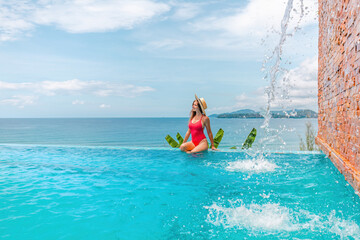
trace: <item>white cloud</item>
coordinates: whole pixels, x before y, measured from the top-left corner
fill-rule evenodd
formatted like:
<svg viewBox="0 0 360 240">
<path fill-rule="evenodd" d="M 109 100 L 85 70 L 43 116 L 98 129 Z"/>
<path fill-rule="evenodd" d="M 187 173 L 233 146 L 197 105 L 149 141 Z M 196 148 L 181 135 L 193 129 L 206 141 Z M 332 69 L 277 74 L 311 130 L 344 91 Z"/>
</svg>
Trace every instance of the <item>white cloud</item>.
<svg viewBox="0 0 360 240">
<path fill-rule="evenodd" d="M 90 94 L 100 96 L 110 96 L 131 97 L 135 97 L 140 95 L 145 92 L 153 91 L 156 90 L 148 86 L 137 86 L 129 84 L 114 83 L 99 81 L 83 81 L 76 79 L 61 81 L 45 81 L 32 83 L 28 82 L 18 83 L 12 83 L 0 81 L 0 90 L 15 91 L 29 91 L 29 92 L 51 96 L 62 94 Z"/>
<path fill-rule="evenodd" d="M 99 32 L 111 31 L 119 29 L 131 29 L 136 25 L 141 23 L 165 12 L 169 11 L 170 7 L 166 4 L 154 2 L 149 0 L 124 0 L 120 1 L 116 0 L 95 0 L 71 1 L 52 1 L 35 11 L 34 16 L 34 23 L 45 25 L 51 25 L 53 24 L 66 31 L 74 33 Z"/>
<path fill-rule="evenodd" d="M 126 85 L 118 84 L 113 84 L 105 83 L 100 87 L 93 93 L 99 96 L 109 96 L 113 95 L 114 96 L 131 97 L 135 97 L 145 92 L 155 91 L 156 90 L 152 88 L 147 86 L 137 86 L 130 84 L 124 84 Z"/>
<path fill-rule="evenodd" d="M 98 107 L 103 108 L 110 108 L 111 106 L 106 104 L 102 104 Z"/>
<path fill-rule="evenodd" d="M 24 89 L 28 89 L 32 88 L 32 83 L 13 83 L 0 81 L 0 91 L 1 89 L 10 90 L 15 90 Z"/>
<path fill-rule="evenodd" d="M 280 30 L 280 23 L 284 14 L 286 5 L 286 1 L 280 0 L 251 0 L 245 8 L 239 9 L 235 9 L 230 16 L 227 11 L 225 16 L 211 16 L 198 22 L 194 23 L 194 27 L 198 30 L 215 30 L 222 31 L 228 34 L 236 36 L 248 36 L 249 34 L 261 37 L 265 37 L 268 33 L 267 30 L 271 29 Z M 301 21 L 300 26 L 305 26 L 311 24 L 316 24 L 316 20 L 317 1 L 313 0 L 304 0 L 303 10 L 305 11 L 303 20 Z M 297 23 L 301 14 L 301 1 L 294 1 L 294 11 L 291 12 L 292 19 L 291 23 L 294 27 Z"/>
<path fill-rule="evenodd" d="M 15 106 L 19 108 L 24 108 L 25 106 L 34 104 L 37 98 L 36 96 L 27 96 L 19 95 L 15 95 L 10 98 L 0 100 L 0 104 L 5 105 L 10 105 Z"/>
<path fill-rule="evenodd" d="M 176 8 L 175 12 L 172 17 L 172 19 L 177 20 L 182 20 L 182 21 L 191 19 L 192 18 L 193 18 L 200 13 L 201 9 L 201 4 L 195 3 L 189 3 L 173 2 L 172 5 Z"/>
<path fill-rule="evenodd" d="M 28 1 L 21 1 L 23 0 L 16 1 L 12 1 L 0 0 L 0 41 L 7 41 L 16 40 L 20 33 L 26 32 L 33 29 L 34 25 L 28 20 L 28 15 L 33 8 L 28 4 Z"/>
<path fill-rule="evenodd" d="M 302 62 L 299 67 L 292 69 L 286 73 L 282 81 L 279 82 L 275 92 L 276 97 L 275 101 L 272 103 L 272 107 L 280 109 L 284 107 L 287 108 L 309 108 L 315 110 L 317 109 L 317 97 L 318 85 L 317 87 L 318 60 L 317 56 L 312 58 L 307 59 Z"/>
<path fill-rule="evenodd" d="M 56 92 L 74 92 L 83 90 L 99 84 L 98 82 L 90 81 L 91 82 L 81 81 L 77 79 L 72 79 L 74 80 L 60 81 L 44 81 L 39 84 L 37 84 L 38 86 L 38 91 L 50 96 L 55 95 L 56 95 Z"/>
<path fill-rule="evenodd" d="M 170 5 L 149 0 L 74 0 L 67 0 L 63 1 L 59 0 L 43 0 L 35 2 L 28 0 L 22 0 L 12 1 L 0 0 L 0 41 L 5 41 L 14 40 L 34 29 L 38 25 L 54 25 L 68 32 L 75 33 L 103 32 L 121 29 L 132 29 L 137 25 L 149 20 L 170 10 Z"/>
<path fill-rule="evenodd" d="M 240 8 L 220 10 L 202 19 L 197 19 L 193 21 L 191 31 L 199 34 L 197 41 L 200 46 L 204 46 L 221 49 L 240 49 L 246 51 L 259 49 L 264 50 L 268 47 L 260 45 L 265 43 L 272 45 L 274 41 L 278 41 L 278 35 L 280 31 L 281 22 L 285 12 L 287 1 L 281 0 L 250 0 L 246 7 Z M 317 27 L 317 0 L 303 0 L 303 8 L 300 0 L 294 0 L 294 6 L 289 23 L 288 34 L 293 34 L 298 24 L 300 28 L 310 25 Z M 302 20 L 299 22 L 302 11 L 300 9 L 304 10 Z"/>
<path fill-rule="evenodd" d="M 318 61 L 317 56 L 312 58 L 307 59 L 301 63 L 299 67 L 289 70 L 285 76 L 284 81 L 279 81 L 275 89 L 275 99 L 271 105 L 271 110 L 290 109 L 308 109 L 317 110 L 317 81 Z M 255 91 L 251 93 L 243 93 L 235 97 L 236 102 L 233 106 L 213 108 L 209 109 L 209 111 L 218 113 L 227 112 L 248 108 L 255 110 L 264 109 L 266 108 L 267 98 L 264 87 L 260 87 Z"/>
<path fill-rule="evenodd" d="M 287 93 L 290 101 L 290 105 L 294 108 L 303 108 L 307 107 L 313 109 L 317 109 L 317 102 L 318 82 L 317 78 L 318 68 L 318 60 L 317 56 L 312 58 L 308 59 L 302 62 L 299 67 L 291 70 L 285 75 L 288 80 L 289 89 Z"/>
<path fill-rule="evenodd" d="M 81 105 L 85 104 L 85 102 L 81 100 L 76 100 L 72 101 L 72 104 L 75 105 Z"/>
<path fill-rule="evenodd" d="M 157 41 L 152 41 L 138 49 L 141 49 L 139 50 L 151 51 L 155 49 L 171 50 L 182 47 L 184 44 L 184 42 L 180 40 L 174 39 L 163 39 L 165 40 Z"/>
</svg>

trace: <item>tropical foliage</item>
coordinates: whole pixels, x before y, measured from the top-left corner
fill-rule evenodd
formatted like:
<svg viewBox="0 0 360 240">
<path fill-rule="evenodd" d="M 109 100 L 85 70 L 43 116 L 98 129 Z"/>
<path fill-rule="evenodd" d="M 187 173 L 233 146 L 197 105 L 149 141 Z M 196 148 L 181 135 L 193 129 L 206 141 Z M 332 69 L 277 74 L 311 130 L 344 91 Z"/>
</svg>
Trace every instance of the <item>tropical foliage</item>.
<svg viewBox="0 0 360 240">
<path fill-rule="evenodd" d="M 179 148 L 180 146 L 183 142 L 184 141 L 182 135 L 181 137 L 180 133 L 177 133 L 176 137 L 179 142 L 179 143 L 175 140 L 169 135 L 168 134 L 165 138 L 167 142 L 168 142 L 171 147 L 175 148 Z M 214 138 L 214 144 L 215 148 L 217 148 L 221 141 L 224 134 L 224 133 L 223 129 L 220 128 Z"/>
<path fill-rule="evenodd" d="M 242 147 L 242 149 L 246 149 L 250 148 L 255 140 L 257 133 L 257 131 L 254 127 L 249 134 L 247 138 L 243 144 Z"/>
<path fill-rule="evenodd" d="M 254 127 L 251 131 L 243 144 L 241 149 L 246 149 L 251 148 L 253 143 L 254 143 L 257 133 L 257 131 Z M 177 133 L 176 138 L 178 141 L 178 142 L 169 135 L 168 134 L 165 138 L 171 147 L 175 148 L 179 148 L 181 144 L 182 144 L 184 140 L 180 133 Z M 214 145 L 217 149 L 224 135 L 224 130 L 220 128 L 216 134 L 214 138 Z M 238 147 L 234 146 L 229 149 L 238 149 L 236 148 Z"/>
<path fill-rule="evenodd" d="M 214 144 L 215 148 L 217 148 L 221 141 L 224 134 L 224 133 L 223 129 L 220 128 L 214 138 Z"/>
<path fill-rule="evenodd" d="M 257 133 L 257 131 L 254 127 L 251 131 L 243 144 L 241 149 L 246 149 L 251 148 L 253 143 L 255 140 Z M 236 149 L 239 147 L 234 146 L 229 149 Z"/>
<path fill-rule="evenodd" d="M 317 148 L 315 144 L 315 138 L 316 134 L 312 126 L 311 122 L 307 122 L 306 125 L 305 140 L 305 144 L 302 138 L 300 136 L 300 147 L 299 145 L 300 151 L 313 151 L 317 150 Z"/>
</svg>

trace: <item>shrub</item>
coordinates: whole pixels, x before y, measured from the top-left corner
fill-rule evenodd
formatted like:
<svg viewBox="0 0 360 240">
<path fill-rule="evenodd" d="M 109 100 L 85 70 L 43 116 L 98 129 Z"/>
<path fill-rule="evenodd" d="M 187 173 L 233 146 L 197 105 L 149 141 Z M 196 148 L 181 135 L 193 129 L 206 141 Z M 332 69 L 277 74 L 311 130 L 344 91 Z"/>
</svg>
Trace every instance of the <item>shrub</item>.
<svg viewBox="0 0 360 240">
<path fill-rule="evenodd" d="M 299 145 L 300 151 L 313 151 L 318 150 L 315 144 L 315 140 L 316 134 L 312 126 L 311 122 L 307 122 L 306 125 L 306 129 L 305 136 L 306 140 L 305 144 L 303 140 L 300 136 L 300 143 Z"/>
</svg>

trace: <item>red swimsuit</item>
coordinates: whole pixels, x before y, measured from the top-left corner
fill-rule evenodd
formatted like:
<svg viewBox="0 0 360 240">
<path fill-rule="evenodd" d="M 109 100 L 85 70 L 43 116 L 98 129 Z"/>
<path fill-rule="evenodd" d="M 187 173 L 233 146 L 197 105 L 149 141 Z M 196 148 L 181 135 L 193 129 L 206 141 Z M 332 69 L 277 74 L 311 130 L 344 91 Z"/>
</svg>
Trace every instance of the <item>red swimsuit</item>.
<svg viewBox="0 0 360 240">
<path fill-rule="evenodd" d="M 198 121 L 194 123 L 193 124 L 191 119 L 189 122 L 189 128 L 191 133 L 192 139 L 192 141 L 195 146 L 199 145 L 200 142 L 204 139 L 206 139 L 206 137 L 203 132 L 202 121 L 202 116 L 201 119 Z"/>
</svg>

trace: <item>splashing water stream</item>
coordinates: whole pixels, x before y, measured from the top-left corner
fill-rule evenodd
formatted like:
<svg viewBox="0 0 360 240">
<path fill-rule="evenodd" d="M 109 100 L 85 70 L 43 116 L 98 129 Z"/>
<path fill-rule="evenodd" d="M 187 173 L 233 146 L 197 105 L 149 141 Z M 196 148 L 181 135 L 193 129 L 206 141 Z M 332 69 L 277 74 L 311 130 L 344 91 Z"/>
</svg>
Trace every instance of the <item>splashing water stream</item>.
<svg viewBox="0 0 360 240">
<path fill-rule="evenodd" d="M 265 88 L 265 93 L 267 97 L 267 100 L 264 114 L 263 112 L 264 121 L 261 127 L 264 132 L 263 136 L 259 141 L 260 145 L 260 149 L 249 149 L 247 152 L 252 160 L 231 162 L 227 168 L 228 171 L 237 171 L 254 172 L 258 173 L 261 172 L 274 171 L 277 167 L 275 163 L 268 162 L 265 158 L 265 152 L 267 145 L 268 145 L 276 141 L 286 146 L 286 142 L 279 136 L 286 131 L 294 131 L 283 126 L 277 129 L 270 128 L 271 110 L 272 105 L 279 97 L 284 103 L 288 103 L 288 93 L 290 86 L 287 82 L 289 80 L 286 76 L 287 70 L 281 67 L 284 43 L 285 44 L 287 37 L 293 36 L 295 32 L 299 30 L 299 26 L 304 16 L 304 7 L 303 0 L 300 0 L 300 15 L 292 33 L 289 33 L 289 26 L 291 18 L 291 14 L 292 10 L 295 10 L 294 6 L 294 0 L 288 0 L 283 18 L 282 17 L 280 32 L 280 37 L 277 44 L 269 57 L 264 58 L 262 69 L 265 73 L 264 80 L 269 80 L 269 86 Z M 280 88 L 278 81 L 279 76 L 283 78 L 283 85 L 285 85 L 284 94 L 276 95 L 277 88 Z M 281 106 L 285 114 L 290 115 L 285 111 L 286 105 Z"/>
<path fill-rule="evenodd" d="M 292 114 L 285 111 L 289 103 L 289 98 L 288 94 L 290 88 L 289 79 L 285 74 L 289 71 L 281 66 L 283 53 L 283 48 L 287 38 L 293 36 L 300 28 L 299 26 L 305 14 L 303 0 L 300 0 L 300 16 L 294 28 L 293 32 L 289 31 L 290 20 L 292 19 L 291 14 L 292 11 L 297 12 L 294 6 L 294 0 L 288 0 L 281 24 L 280 39 L 269 57 L 265 57 L 262 69 L 265 73 L 264 80 L 269 80 L 269 86 L 265 87 L 265 92 L 267 99 L 264 116 L 264 121 L 261 127 L 265 131 L 264 138 L 260 140 L 262 147 L 262 154 L 267 144 L 276 140 L 281 142 L 284 146 L 287 143 L 280 137 L 280 133 L 287 131 L 292 131 L 292 129 L 287 129 L 285 126 L 281 129 L 271 129 L 269 126 L 271 118 L 271 107 L 278 98 L 282 104 L 283 111 L 288 117 Z M 276 90 L 280 88 L 278 78 L 282 76 L 282 86 L 283 84 L 282 94 L 276 95 Z"/>
<path fill-rule="evenodd" d="M 271 117 L 270 112 L 271 105 L 275 98 L 275 91 L 277 78 L 280 70 L 280 66 L 283 46 L 285 42 L 287 35 L 287 31 L 289 23 L 290 18 L 290 14 L 293 7 L 293 0 L 288 0 L 288 1 L 284 16 L 281 22 L 281 33 L 279 41 L 272 54 L 268 60 L 275 59 L 275 64 L 273 65 L 263 79 L 270 77 L 270 84 L 265 90 L 267 97 L 267 102 L 266 111 L 264 117 L 264 122 L 262 126 L 267 134 L 269 133 L 269 122 Z"/>
</svg>

